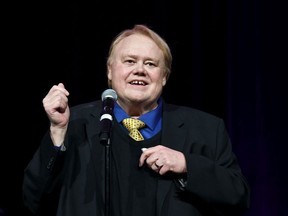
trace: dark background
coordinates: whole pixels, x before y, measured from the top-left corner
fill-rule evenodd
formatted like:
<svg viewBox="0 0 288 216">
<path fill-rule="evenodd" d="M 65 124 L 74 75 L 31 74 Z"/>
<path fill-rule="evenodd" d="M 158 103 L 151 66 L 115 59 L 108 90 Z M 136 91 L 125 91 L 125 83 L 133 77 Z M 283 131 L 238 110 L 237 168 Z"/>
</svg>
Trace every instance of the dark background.
<svg viewBox="0 0 288 216">
<path fill-rule="evenodd" d="M 42 106 L 42 100 L 53 84 L 63 82 L 70 92 L 69 100 L 70 106 L 80 103 L 100 99 L 101 93 L 107 88 L 106 73 L 106 59 L 110 42 L 119 32 L 136 24 L 146 24 L 165 38 L 171 49 L 174 58 L 171 77 L 165 89 L 164 97 L 168 102 L 195 107 L 223 118 L 230 134 L 234 150 L 251 187 L 251 207 L 244 216 L 279 216 L 288 215 L 287 182 L 287 129 L 288 91 L 286 77 L 287 71 L 287 2 L 274 0 L 207 1 L 202 0 L 180 1 L 149 0 L 105 2 L 88 0 L 76 1 L 46 1 L 14 2 L 3 4 L 2 37 L 1 109 L 2 113 L 1 169 L 0 202 L 1 215 L 29 215 L 23 207 L 21 193 L 23 171 L 31 158 L 49 124 L 48 120 Z"/>
</svg>

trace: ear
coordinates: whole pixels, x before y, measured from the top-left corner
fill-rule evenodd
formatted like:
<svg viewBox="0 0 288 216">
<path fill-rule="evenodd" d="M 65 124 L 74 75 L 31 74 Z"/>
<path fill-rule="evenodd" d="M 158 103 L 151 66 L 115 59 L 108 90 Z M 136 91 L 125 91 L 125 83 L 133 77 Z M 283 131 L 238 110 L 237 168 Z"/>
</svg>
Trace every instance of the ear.
<svg viewBox="0 0 288 216">
<path fill-rule="evenodd" d="M 112 80 L 112 72 L 111 67 L 109 64 L 107 67 L 107 76 L 108 80 Z"/>
<path fill-rule="evenodd" d="M 162 79 L 162 86 L 164 87 L 166 85 L 167 81 L 167 76 L 164 76 Z"/>
</svg>

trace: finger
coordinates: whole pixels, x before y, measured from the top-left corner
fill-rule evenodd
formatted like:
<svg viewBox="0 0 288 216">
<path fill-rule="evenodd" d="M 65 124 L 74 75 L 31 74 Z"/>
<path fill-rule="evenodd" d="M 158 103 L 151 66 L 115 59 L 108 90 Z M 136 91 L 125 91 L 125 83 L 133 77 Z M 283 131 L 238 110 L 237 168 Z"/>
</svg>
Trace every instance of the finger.
<svg viewBox="0 0 288 216">
<path fill-rule="evenodd" d="M 140 157 L 139 162 L 139 166 L 143 166 L 143 165 L 146 160 L 146 163 L 150 168 L 153 164 L 158 158 L 157 153 L 155 151 L 154 147 L 150 147 L 152 148 L 142 148 L 142 152 L 143 152 Z"/>
<path fill-rule="evenodd" d="M 156 164 L 156 162 L 159 158 L 159 157 L 157 153 L 155 153 L 151 154 L 147 159 L 146 157 L 146 164 L 151 167 L 152 167 L 153 164 Z"/>
<path fill-rule="evenodd" d="M 160 147 L 155 146 L 153 147 L 147 148 L 143 148 L 141 149 L 143 153 L 141 155 L 139 161 L 139 166 L 142 166 L 144 163 L 146 159 L 146 163 L 151 167 L 154 162 L 155 164 L 155 162 L 158 158 L 157 154 L 154 153 L 157 153 L 157 149 Z"/>
<path fill-rule="evenodd" d="M 48 95 L 43 99 L 43 103 L 45 107 L 62 107 L 66 105 L 68 101 L 68 99 L 65 94 L 62 93 L 64 92 L 57 91 L 50 95 Z"/>
<path fill-rule="evenodd" d="M 163 166 L 160 167 L 158 172 L 161 176 L 162 175 L 169 171 L 169 170 L 168 166 L 163 165 Z"/>
<path fill-rule="evenodd" d="M 155 163 L 154 162 L 151 166 L 151 169 L 157 172 L 160 172 L 158 171 L 162 168 L 160 167 Z"/>
<path fill-rule="evenodd" d="M 147 151 L 147 148 L 142 148 L 141 151 L 142 149 L 142 153 L 139 160 L 139 165 L 140 167 L 143 166 L 144 162 L 149 156 L 150 155 L 144 152 Z"/>
<path fill-rule="evenodd" d="M 59 83 L 58 86 L 59 88 L 58 89 L 63 92 L 66 96 L 69 96 L 69 92 L 65 89 L 65 87 L 63 83 Z"/>
<path fill-rule="evenodd" d="M 161 159 L 157 159 L 155 162 L 155 165 L 158 167 L 162 167 L 163 165 L 163 163 L 159 160 Z"/>
<path fill-rule="evenodd" d="M 151 169 L 160 174 L 161 175 L 165 174 L 168 170 L 169 170 L 167 166 L 166 167 L 163 165 L 159 165 L 157 162 L 157 160 L 151 167 Z"/>
</svg>

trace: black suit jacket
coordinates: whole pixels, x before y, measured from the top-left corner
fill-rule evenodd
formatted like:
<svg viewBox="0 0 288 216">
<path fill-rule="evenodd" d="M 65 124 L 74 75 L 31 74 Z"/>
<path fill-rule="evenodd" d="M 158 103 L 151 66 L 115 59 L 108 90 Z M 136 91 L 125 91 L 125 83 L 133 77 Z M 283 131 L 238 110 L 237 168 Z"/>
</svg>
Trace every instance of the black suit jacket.
<svg viewBox="0 0 288 216">
<path fill-rule="evenodd" d="M 157 216 L 230 215 L 240 215 L 249 205 L 249 187 L 242 174 L 236 158 L 232 151 L 232 147 L 224 125 L 223 120 L 207 113 L 191 108 L 163 103 L 162 143 L 161 144 L 179 151 L 183 152 L 186 158 L 188 174 L 184 180 L 186 184 L 184 188 L 169 179 L 160 179 L 158 183 L 157 196 Z M 23 185 L 23 196 L 25 205 L 33 212 L 42 215 L 73 216 L 104 216 L 104 205 L 105 171 L 103 166 L 105 158 L 105 148 L 99 142 L 99 119 L 101 111 L 101 100 L 90 103 L 84 104 L 71 108 L 71 114 L 65 143 L 66 151 L 61 151 L 54 149 L 48 132 L 45 136 L 39 148 L 25 170 Z"/>
</svg>

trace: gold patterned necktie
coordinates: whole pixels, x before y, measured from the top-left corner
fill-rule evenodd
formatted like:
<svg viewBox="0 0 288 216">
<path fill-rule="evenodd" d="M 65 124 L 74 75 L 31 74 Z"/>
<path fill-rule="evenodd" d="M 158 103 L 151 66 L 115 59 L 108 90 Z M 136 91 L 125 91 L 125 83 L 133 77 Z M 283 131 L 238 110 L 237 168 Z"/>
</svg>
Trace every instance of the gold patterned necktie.
<svg viewBox="0 0 288 216">
<path fill-rule="evenodd" d="M 145 126 L 145 123 L 140 120 L 133 118 L 127 118 L 122 121 L 122 122 L 125 127 L 129 130 L 129 134 L 134 140 L 139 141 L 144 140 L 143 136 L 142 135 L 139 130 Z"/>
</svg>

